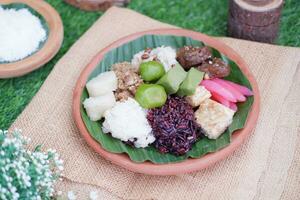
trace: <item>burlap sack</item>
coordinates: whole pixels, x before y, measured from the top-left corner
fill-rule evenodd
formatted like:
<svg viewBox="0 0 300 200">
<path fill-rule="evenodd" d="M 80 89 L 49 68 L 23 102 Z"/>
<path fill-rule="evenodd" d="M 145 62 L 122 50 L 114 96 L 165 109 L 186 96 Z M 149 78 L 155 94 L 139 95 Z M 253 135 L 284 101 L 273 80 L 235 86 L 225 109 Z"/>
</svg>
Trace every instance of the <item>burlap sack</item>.
<svg viewBox="0 0 300 200">
<path fill-rule="evenodd" d="M 24 134 L 32 138 L 32 146 L 41 144 L 46 148 L 56 148 L 65 161 L 64 181 L 58 185 L 58 189 L 65 191 L 72 190 L 79 195 L 79 199 L 87 198 L 90 190 L 98 190 L 103 199 L 241 199 L 299 199 L 300 183 L 300 136 L 299 132 L 300 112 L 300 70 L 300 50 L 296 48 L 283 47 L 225 38 L 219 38 L 241 54 L 249 65 L 259 84 L 261 95 L 261 114 L 255 131 L 243 146 L 227 159 L 210 168 L 194 173 L 185 175 L 162 177 L 149 176 L 133 173 L 114 165 L 103 159 L 91 149 L 87 145 L 80 135 L 74 123 L 71 110 L 73 88 L 81 71 L 99 50 L 119 38 L 134 32 L 165 27 L 169 26 L 146 17 L 127 9 L 111 8 L 78 40 L 64 57 L 58 62 L 40 90 L 16 121 L 12 126 L 23 129 Z"/>
</svg>

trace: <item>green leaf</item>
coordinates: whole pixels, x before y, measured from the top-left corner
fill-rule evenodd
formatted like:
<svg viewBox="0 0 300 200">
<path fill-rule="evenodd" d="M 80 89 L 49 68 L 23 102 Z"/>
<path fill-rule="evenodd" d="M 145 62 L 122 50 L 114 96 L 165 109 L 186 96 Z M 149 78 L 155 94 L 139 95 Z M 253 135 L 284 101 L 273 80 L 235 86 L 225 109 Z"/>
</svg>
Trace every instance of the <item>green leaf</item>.
<svg viewBox="0 0 300 200">
<path fill-rule="evenodd" d="M 34 152 L 41 152 L 42 145 L 40 144 L 36 146 L 34 150 Z"/>
<path fill-rule="evenodd" d="M 34 15 L 40 19 L 42 25 L 46 32 L 46 36 L 48 39 L 49 32 L 49 28 L 47 23 L 43 17 L 42 15 L 41 15 L 36 11 L 30 7 L 25 4 L 21 3 L 13 3 L 5 5 L 0 5 L 3 9 L 13 9 L 18 10 L 23 9 L 27 9 Z M 47 39 L 45 40 L 40 42 L 38 49 L 34 52 L 27 56 L 28 57 L 32 55 L 42 48 L 46 42 L 47 40 Z M 0 61 L 0 64 L 8 63 L 10 62 L 4 61 Z M 23 58 L 24 59 L 27 57 Z"/>
<path fill-rule="evenodd" d="M 235 130 L 243 128 L 253 101 L 253 97 L 249 97 L 246 102 L 238 104 L 238 111 L 233 118 L 233 122 L 230 126 L 218 139 L 214 140 L 204 138 L 196 142 L 188 153 L 182 156 L 176 156 L 169 154 L 161 154 L 152 146 L 145 148 L 135 148 L 128 145 L 119 140 L 112 137 L 108 134 L 104 134 L 102 131 L 102 121 L 98 122 L 94 122 L 90 120 L 81 104 L 81 115 L 87 129 L 93 138 L 107 151 L 115 153 L 126 153 L 132 161 L 137 162 L 151 161 L 151 162 L 160 164 L 178 162 L 185 160 L 189 157 L 194 158 L 200 157 L 208 153 L 217 151 L 222 148 L 226 147 L 230 143 L 231 135 Z M 205 44 L 187 37 L 174 36 L 168 35 L 145 35 L 130 42 L 122 45 L 112 50 L 106 54 L 104 58 L 96 67 L 90 75 L 88 79 L 89 80 L 101 73 L 110 69 L 110 68 L 114 63 L 126 61 L 130 61 L 134 54 L 148 47 L 152 47 L 152 48 L 164 45 L 167 46 L 171 46 L 174 48 L 178 48 L 185 45 L 202 46 Z M 238 66 L 224 55 L 212 48 L 214 55 L 223 59 L 224 61 L 229 63 L 231 67 L 231 73 L 227 78 L 227 79 L 250 87 L 250 83 L 242 73 Z M 88 97 L 88 94 L 85 88 L 81 96 L 81 103 Z"/>
</svg>

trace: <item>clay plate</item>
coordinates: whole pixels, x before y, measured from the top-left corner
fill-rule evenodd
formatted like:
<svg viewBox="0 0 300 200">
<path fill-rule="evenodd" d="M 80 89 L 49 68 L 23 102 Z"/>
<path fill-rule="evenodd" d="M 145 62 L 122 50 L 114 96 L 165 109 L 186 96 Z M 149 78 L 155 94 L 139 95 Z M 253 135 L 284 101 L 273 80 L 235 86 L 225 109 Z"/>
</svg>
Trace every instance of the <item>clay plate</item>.
<svg viewBox="0 0 300 200">
<path fill-rule="evenodd" d="M 0 65 L 0 78 L 7 78 L 21 76 L 30 72 L 42 66 L 46 63 L 52 58 L 53 58 L 60 48 L 63 40 L 63 25 L 60 17 L 56 10 L 46 2 L 41 0 L 2 0 L 0 4 L 3 5 L 17 3 L 25 4 L 30 7 L 41 15 L 44 19 L 49 27 L 49 31 L 47 40 L 41 49 L 35 53 L 19 61 L 1 64 Z"/>
<path fill-rule="evenodd" d="M 100 51 L 92 60 L 83 71 L 80 76 L 75 87 L 73 97 L 73 114 L 77 127 L 84 138 L 91 147 L 103 157 L 113 163 L 129 170 L 135 172 L 153 175 L 174 175 L 193 172 L 206 168 L 227 157 L 242 144 L 245 140 L 252 132 L 255 127 L 258 118 L 260 99 L 258 85 L 244 60 L 232 49 L 223 43 L 206 35 L 196 32 L 180 29 L 160 29 L 156 30 L 152 30 L 133 34 L 118 40 Z M 227 56 L 237 64 L 250 82 L 254 93 L 254 101 L 245 125 L 243 129 L 234 132 L 232 136 L 232 142 L 226 147 L 216 152 L 207 154 L 199 158 L 194 159 L 190 158 L 182 162 L 166 164 L 155 164 L 150 162 L 136 163 L 130 160 L 126 154 L 117 154 L 109 152 L 103 149 L 99 143 L 92 138 L 85 126 L 80 113 L 80 98 L 86 83 L 89 75 L 107 52 L 121 45 L 146 34 L 154 34 L 169 35 L 184 36 L 204 42 L 205 44 L 218 50 Z"/>
</svg>

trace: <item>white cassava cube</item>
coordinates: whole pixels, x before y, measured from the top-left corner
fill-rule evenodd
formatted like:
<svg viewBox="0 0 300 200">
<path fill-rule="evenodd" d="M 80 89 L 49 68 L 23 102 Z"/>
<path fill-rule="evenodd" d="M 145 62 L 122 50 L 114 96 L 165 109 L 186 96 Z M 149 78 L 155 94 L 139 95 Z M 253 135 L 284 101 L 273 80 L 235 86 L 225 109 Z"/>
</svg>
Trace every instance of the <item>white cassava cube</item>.
<svg viewBox="0 0 300 200">
<path fill-rule="evenodd" d="M 113 92 L 109 92 L 100 96 L 94 97 L 90 97 L 84 100 L 83 104 L 89 117 L 92 121 L 96 121 L 100 120 L 103 116 L 105 111 L 112 108 L 116 103 L 115 97 Z"/>
<path fill-rule="evenodd" d="M 186 99 L 189 104 L 194 107 L 198 107 L 201 103 L 202 102 L 205 100 L 210 98 L 211 97 L 211 93 L 203 86 L 197 86 L 194 94 L 186 97 Z"/>
<path fill-rule="evenodd" d="M 111 71 L 109 71 L 100 74 L 89 81 L 87 82 L 86 87 L 88 91 L 90 97 L 96 97 L 104 94 L 109 92 L 116 91 L 118 82 L 115 72 Z"/>
</svg>

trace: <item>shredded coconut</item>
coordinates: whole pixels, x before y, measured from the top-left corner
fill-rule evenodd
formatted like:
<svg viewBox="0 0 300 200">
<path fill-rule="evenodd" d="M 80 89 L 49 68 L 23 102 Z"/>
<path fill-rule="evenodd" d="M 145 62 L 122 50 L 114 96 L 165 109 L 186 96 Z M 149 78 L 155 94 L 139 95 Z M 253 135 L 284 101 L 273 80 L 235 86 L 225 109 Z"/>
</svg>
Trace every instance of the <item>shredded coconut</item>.
<svg viewBox="0 0 300 200">
<path fill-rule="evenodd" d="M 134 143 L 135 147 L 139 148 L 143 148 L 154 142 L 155 139 L 152 133 L 152 129 L 146 117 L 146 113 L 138 103 L 132 98 L 128 98 L 128 100 L 121 102 L 117 102 L 115 106 L 104 114 L 105 118 L 103 125 L 103 132 L 110 132 L 112 136 L 119 139 L 123 141 L 130 141 Z"/>
<path fill-rule="evenodd" d="M 165 71 L 167 71 L 174 65 L 178 63 L 176 59 L 176 51 L 172 47 L 166 46 L 161 46 L 149 51 L 148 56 L 148 58 L 144 59 L 142 57 L 145 53 L 145 51 L 144 50 L 139 52 L 133 56 L 133 58 L 131 62 L 134 68 L 138 69 L 140 64 L 144 62 L 151 61 L 156 59 L 163 64 Z"/>
<path fill-rule="evenodd" d="M 167 47 L 163 46 L 162 46 L 154 49 L 153 50 L 151 53 L 151 54 L 156 55 L 158 60 L 162 63 L 165 69 L 165 71 L 168 71 L 172 66 L 173 65 L 177 64 L 176 55 L 176 50 L 168 46 Z"/>
<path fill-rule="evenodd" d="M 0 62 L 11 62 L 19 60 L 25 58 L 33 53 L 38 50 L 40 43 L 46 40 L 46 31 L 43 27 L 39 18 L 35 16 L 27 9 L 18 9 L 20 10 L 12 9 L 4 9 L 0 7 Z"/>
</svg>

